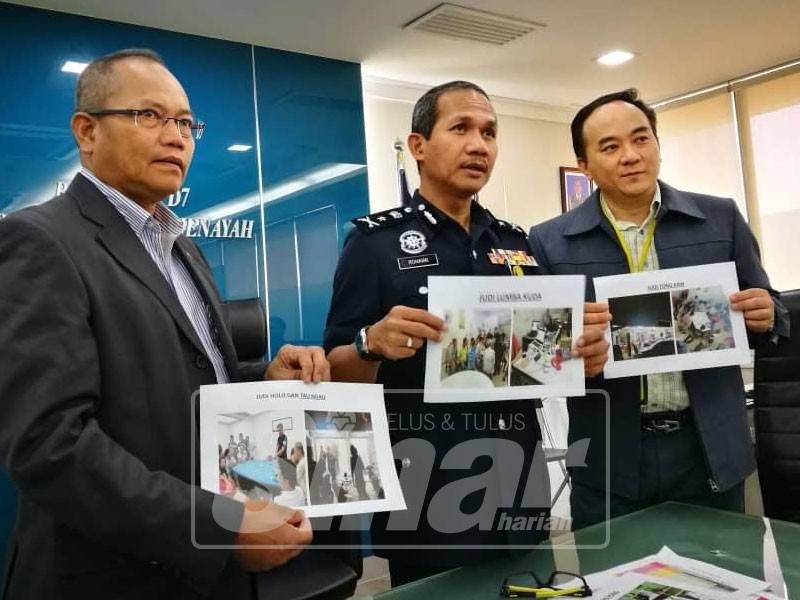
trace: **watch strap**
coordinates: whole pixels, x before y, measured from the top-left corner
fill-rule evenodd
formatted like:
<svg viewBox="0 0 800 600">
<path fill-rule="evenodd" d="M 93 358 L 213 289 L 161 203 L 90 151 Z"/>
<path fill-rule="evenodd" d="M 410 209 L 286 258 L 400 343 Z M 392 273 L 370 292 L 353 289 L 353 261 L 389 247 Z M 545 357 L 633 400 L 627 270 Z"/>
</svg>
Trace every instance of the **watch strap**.
<svg viewBox="0 0 800 600">
<path fill-rule="evenodd" d="M 366 326 L 358 330 L 355 336 L 354 345 L 359 357 L 365 360 L 372 361 L 380 361 L 385 358 L 379 354 L 370 351 L 367 340 L 367 332 L 370 326 Z"/>
</svg>

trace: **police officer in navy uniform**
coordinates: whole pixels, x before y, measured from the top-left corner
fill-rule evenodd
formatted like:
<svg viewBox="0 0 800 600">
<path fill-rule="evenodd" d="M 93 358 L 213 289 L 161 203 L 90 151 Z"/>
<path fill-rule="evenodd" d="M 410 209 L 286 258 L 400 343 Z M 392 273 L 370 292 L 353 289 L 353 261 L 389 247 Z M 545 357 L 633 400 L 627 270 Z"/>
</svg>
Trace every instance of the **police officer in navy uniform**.
<svg viewBox="0 0 800 600">
<path fill-rule="evenodd" d="M 541 437 L 532 400 L 423 405 L 426 340 L 442 341 L 443 320 L 427 311 L 427 278 L 431 275 L 533 275 L 537 272 L 524 229 L 496 218 L 472 198 L 489 180 L 497 153 L 497 119 L 486 93 L 473 83 L 456 81 L 430 89 L 415 105 L 408 145 L 419 166 L 421 184 L 410 205 L 358 218 L 338 263 L 324 343 L 335 381 L 382 382 L 395 456 L 402 465 L 401 481 L 409 510 L 373 515 L 371 539 L 378 555 L 388 558 L 393 586 L 462 565 L 482 561 L 502 553 L 496 546 L 535 543 L 548 536 L 543 526 L 550 500 L 546 466 L 540 448 Z M 586 305 L 585 333 L 578 341 L 574 354 L 584 356 L 587 373 L 601 371 L 608 348 L 602 333 L 609 316 L 605 305 Z M 473 481 L 464 494 L 444 494 L 436 500 L 436 494 L 458 482 Z M 524 516 L 531 527 L 521 532 L 509 532 L 511 519 Z M 489 450 L 476 457 L 462 443 L 467 441 Z M 457 548 L 463 546 L 495 546 L 493 550 Z M 442 498 L 453 500 L 442 515 Z M 404 544 L 414 549 L 385 548 Z M 484 484 L 485 490 L 468 493 Z"/>
</svg>

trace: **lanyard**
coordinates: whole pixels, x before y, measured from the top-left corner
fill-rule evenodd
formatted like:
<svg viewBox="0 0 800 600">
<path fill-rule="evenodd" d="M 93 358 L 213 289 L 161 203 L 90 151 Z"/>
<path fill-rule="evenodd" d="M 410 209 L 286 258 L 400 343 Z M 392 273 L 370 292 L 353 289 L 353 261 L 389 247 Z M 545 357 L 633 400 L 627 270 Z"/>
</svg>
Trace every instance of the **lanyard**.
<svg viewBox="0 0 800 600">
<path fill-rule="evenodd" d="M 642 247 L 635 263 L 632 254 L 631 250 L 617 225 L 615 220 L 604 203 L 601 202 L 601 207 L 605 216 L 614 229 L 616 235 L 620 245 L 625 255 L 629 270 L 632 273 L 642 271 L 648 255 L 650 247 L 652 244 L 656 227 L 656 219 L 654 215 L 648 224 L 645 239 Z"/>
<path fill-rule="evenodd" d="M 601 201 L 601 207 L 606 218 L 609 222 L 614 230 L 620 245 L 625 255 L 629 270 L 632 273 L 642 271 L 652 244 L 656 227 L 656 218 L 654 214 L 649 221 L 643 245 L 635 264 L 633 259 L 632 252 L 605 203 Z M 640 378 L 640 404 L 643 405 L 647 403 L 647 395 L 645 385 L 645 377 L 643 374 Z"/>
</svg>

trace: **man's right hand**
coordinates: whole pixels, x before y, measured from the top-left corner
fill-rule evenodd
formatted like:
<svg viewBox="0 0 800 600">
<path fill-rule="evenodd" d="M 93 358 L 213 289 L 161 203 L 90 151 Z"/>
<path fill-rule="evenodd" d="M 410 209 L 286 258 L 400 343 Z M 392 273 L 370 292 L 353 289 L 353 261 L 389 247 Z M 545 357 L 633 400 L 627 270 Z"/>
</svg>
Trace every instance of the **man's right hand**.
<svg viewBox="0 0 800 600">
<path fill-rule="evenodd" d="M 426 339 L 438 342 L 442 341 L 442 333 L 445 329 L 445 322 L 441 319 L 425 310 L 396 305 L 388 312 L 385 317 L 370 327 L 367 332 L 367 344 L 370 351 L 392 360 L 411 358 L 423 344 Z"/>
<path fill-rule="evenodd" d="M 234 552 L 237 561 L 244 570 L 253 572 L 266 571 L 284 564 L 299 554 L 304 546 L 312 542 L 313 534 L 309 520 L 301 510 L 297 510 L 262 501 L 248 501 L 245 505 L 245 511 L 236 541 L 236 546 L 274 546 L 261 548 L 237 548 Z"/>
</svg>

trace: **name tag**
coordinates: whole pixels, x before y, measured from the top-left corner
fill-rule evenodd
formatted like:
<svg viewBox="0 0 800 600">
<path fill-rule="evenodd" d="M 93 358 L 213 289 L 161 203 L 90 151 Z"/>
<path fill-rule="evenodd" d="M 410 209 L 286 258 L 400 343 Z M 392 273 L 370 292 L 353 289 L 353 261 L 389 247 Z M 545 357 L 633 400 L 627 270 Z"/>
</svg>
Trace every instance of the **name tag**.
<svg viewBox="0 0 800 600">
<path fill-rule="evenodd" d="M 410 257 L 401 257 L 397 258 L 398 266 L 400 270 L 437 266 L 439 265 L 437 254 L 425 254 L 427 255 L 422 255 Z"/>
</svg>

